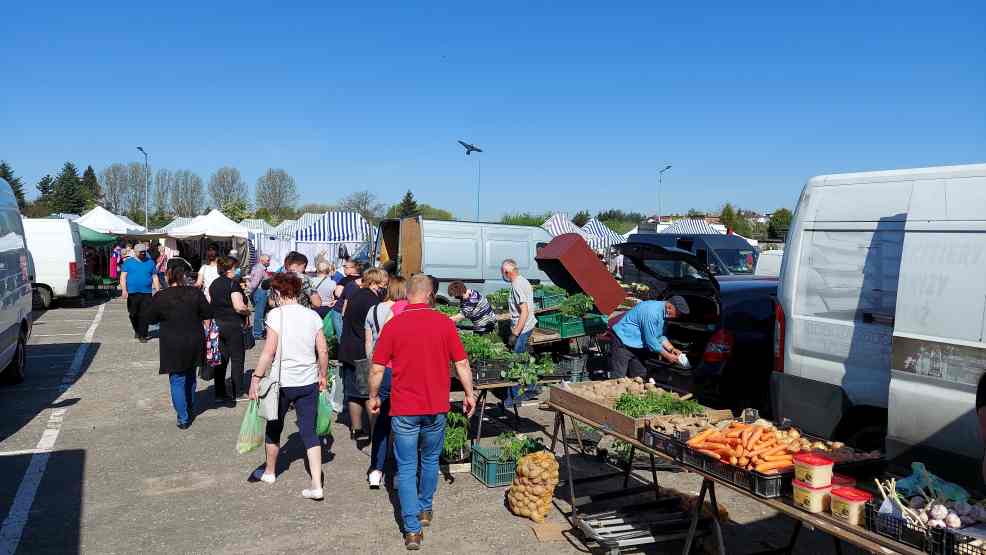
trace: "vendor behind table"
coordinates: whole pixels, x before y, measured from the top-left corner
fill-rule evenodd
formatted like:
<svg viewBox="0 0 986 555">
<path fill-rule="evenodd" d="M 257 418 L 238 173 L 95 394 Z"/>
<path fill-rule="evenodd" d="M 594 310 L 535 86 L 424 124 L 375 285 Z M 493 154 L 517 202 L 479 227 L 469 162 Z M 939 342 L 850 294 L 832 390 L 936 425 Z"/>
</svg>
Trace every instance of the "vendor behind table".
<svg viewBox="0 0 986 555">
<path fill-rule="evenodd" d="M 674 347 L 665 336 L 666 321 L 689 315 L 690 309 L 684 298 L 676 295 L 665 301 L 645 301 L 635 306 L 612 328 L 613 341 L 609 359 L 610 377 L 646 377 L 647 371 L 644 362 L 655 354 L 672 365 L 681 361 L 682 352 Z"/>
</svg>

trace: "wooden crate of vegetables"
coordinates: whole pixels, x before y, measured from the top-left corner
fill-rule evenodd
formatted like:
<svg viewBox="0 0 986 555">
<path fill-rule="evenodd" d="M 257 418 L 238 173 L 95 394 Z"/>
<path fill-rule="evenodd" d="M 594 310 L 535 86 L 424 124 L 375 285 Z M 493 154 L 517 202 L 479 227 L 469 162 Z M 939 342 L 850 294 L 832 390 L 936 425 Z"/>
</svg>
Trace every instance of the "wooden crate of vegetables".
<svg viewBox="0 0 986 555">
<path fill-rule="evenodd" d="M 621 378 L 612 380 L 570 384 L 566 387 L 552 387 L 549 391 L 549 399 L 553 404 L 580 415 L 609 429 L 630 438 L 639 439 L 650 418 L 662 414 L 680 414 L 693 416 L 704 413 L 705 408 L 688 397 L 662 389 L 653 384 L 645 384 L 642 379 Z"/>
</svg>

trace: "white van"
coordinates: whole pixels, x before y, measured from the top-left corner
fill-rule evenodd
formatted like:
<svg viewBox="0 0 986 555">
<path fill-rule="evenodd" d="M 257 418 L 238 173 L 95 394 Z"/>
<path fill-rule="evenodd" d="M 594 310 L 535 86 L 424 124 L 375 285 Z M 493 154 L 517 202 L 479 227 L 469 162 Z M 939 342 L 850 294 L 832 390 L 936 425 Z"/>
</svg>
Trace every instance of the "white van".
<svg viewBox="0 0 986 555">
<path fill-rule="evenodd" d="M 517 262 L 520 273 L 533 283 L 550 283 L 548 276 L 539 270 L 535 261 L 538 245 L 550 243 L 551 237 L 542 227 L 453 221 L 428 220 L 417 217 L 384 220 L 380 223 L 371 260 L 389 271 L 396 270 L 396 274 L 407 276 L 422 272 L 434 276 L 440 282 L 439 301 L 448 302 L 447 284 L 455 280 L 463 281 L 467 286 L 485 295 L 509 286 L 502 278 L 500 270 L 503 259 L 512 258 Z"/>
<path fill-rule="evenodd" d="M 778 293 L 772 397 L 776 416 L 791 418 L 809 432 L 877 446 L 884 440 L 889 458 L 926 461 L 934 472 L 977 483 L 984 448 L 975 413 L 976 388 L 986 363 L 986 164 L 821 176 L 810 179 L 802 192 L 787 240 Z"/>
<path fill-rule="evenodd" d="M 35 291 L 41 308 L 48 309 L 54 299 L 79 297 L 83 293 L 85 283 L 82 245 L 77 224 L 66 219 L 56 218 L 22 219 L 28 249 L 34 261 L 35 273 Z"/>
<path fill-rule="evenodd" d="M 0 180 L 0 380 L 9 383 L 18 383 L 23 380 L 26 361 L 26 344 L 32 329 L 31 311 L 32 307 L 31 284 L 29 274 L 29 256 L 26 246 L 21 218 L 14 194 L 6 181 Z"/>
</svg>

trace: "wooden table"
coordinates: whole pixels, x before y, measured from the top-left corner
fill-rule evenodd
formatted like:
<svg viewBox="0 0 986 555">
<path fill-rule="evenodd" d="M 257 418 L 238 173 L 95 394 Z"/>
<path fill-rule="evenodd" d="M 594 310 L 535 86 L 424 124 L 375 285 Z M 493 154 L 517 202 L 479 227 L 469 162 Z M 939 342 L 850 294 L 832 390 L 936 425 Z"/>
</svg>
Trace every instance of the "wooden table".
<svg viewBox="0 0 986 555">
<path fill-rule="evenodd" d="M 694 539 L 701 508 L 708 494 L 714 517 L 718 519 L 718 509 L 715 491 L 716 484 L 722 485 L 748 498 L 755 500 L 796 521 L 795 529 L 786 547 L 763 553 L 790 553 L 793 549 L 799 533 L 803 526 L 824 532 L 834 538 L 834 552 L 841 553 L 841 540 L 872 553 L 898 553 L 904 555 L 922 555 L 924 552 L 868 530 L 839 521 L 827 513 L 812 514 L 796 508 L 788 497 L 769 499 L 759 497 L 748 491 L 700 470 L 685 466 L 686 470 L 701 475 L 703 481 L 683 553 L 687 555 Z M 631 445 L 634 449 L 670 461 L 674 461 L 668 455 L 646 446 L 638 440 L 610 430 L 601 424 L 548 401 L 548 407 L 556 413 L 551 448 L 553 453 L 560 430 L 565 457 L 568 487 L 572 510 L 570 516 L 571 523 L 577 527 L 578 519 L 568 443 L 565 439 L 567 435 L 566 416 Z"/>
</svg>

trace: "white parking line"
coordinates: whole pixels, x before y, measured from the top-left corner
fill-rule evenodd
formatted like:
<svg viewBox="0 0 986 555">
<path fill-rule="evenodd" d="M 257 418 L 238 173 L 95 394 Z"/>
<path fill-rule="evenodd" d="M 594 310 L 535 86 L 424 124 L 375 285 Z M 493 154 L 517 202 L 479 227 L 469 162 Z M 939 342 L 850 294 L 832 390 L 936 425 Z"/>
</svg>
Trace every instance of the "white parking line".
<svg viewBox="0 0 986 555">
<path fill-rule="evenodd" d="M 27 470 L 18 488 L 13 502 L 0 530 L 0 555 L 13 555 L 16 551 L 20 541 L 49 459 L 60 431 L 67 408 L 58 408 L 51 410 L 46 427 L 33 453 Z M 105 304 L 100 306 L 75 354 L 74 358 L 59 387 L 60 395 L 52 404 L 57 404 L 81 371 L 94 335 L 103 315 Z"/>
<path fill-rule="evenodd" d="M 83 335 L 83 332 L 78 332 L 76 333 L 70 333 L 48 334 L 32 334 L 31 338 L 36 337 L 57 337 L 72 336 L 76 336 Z"/>
</svg>

